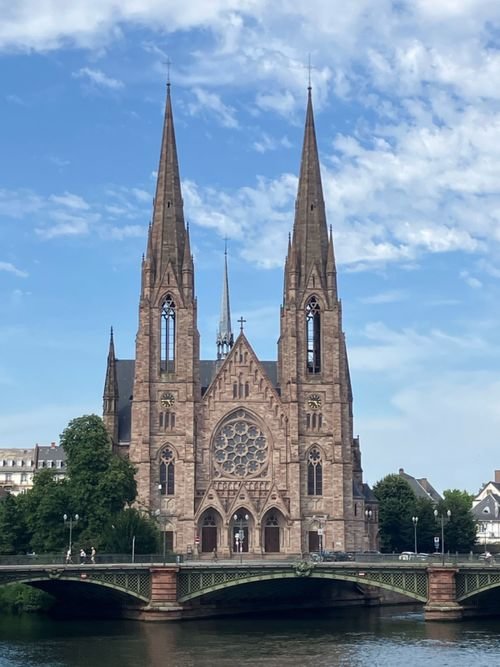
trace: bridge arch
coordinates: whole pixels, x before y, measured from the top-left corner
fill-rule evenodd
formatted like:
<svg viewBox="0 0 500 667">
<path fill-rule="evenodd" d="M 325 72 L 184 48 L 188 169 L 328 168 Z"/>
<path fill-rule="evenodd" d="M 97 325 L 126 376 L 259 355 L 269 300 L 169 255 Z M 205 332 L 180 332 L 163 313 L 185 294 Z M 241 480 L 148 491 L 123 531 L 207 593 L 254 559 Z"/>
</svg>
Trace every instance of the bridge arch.
<svg viewBox="0 0 500 667">
<path fill-rule="evenodd" d="M 39 571 L 28 571 L 6 574 L 0 577 L 0 586 L 20 583 L 43 589 L 50 594 L 51 589 L 61 588 L 61 584 L 68 583 L 68 585 L 90 586 L 108 589 L 112 589 L 115 593 L 148 603 L 151 596 L 151 575 L 149 571 L 131 570 L 94 570 L 88 572 L 80 570 L 66 570 L 64 567 Z"/>
<path fill-rule="evenodd" d="M 351 582 L 359 585 L 376 587 L 398 593 L 420 602 L 427 602 L 428 595 L 427 573 L 423 570 L 402 570 L 395 568 L 391 570 L 368 570 L 364 571 L 335 568 L 326 568 L 305 562 L 301 562 L 289 567 L 284 566 L 262 570 L 241 569 L 229 571 L 215 568 L 208 571 L 182 570 L 179 575 L 178 586 L 178 601 L 183 603 L 223 589 L 258 582 L 282 579 L 293 579 L 299 577 L 307 577 L 311 579 L 319 579 L 343 582 Z"/>
</svg>

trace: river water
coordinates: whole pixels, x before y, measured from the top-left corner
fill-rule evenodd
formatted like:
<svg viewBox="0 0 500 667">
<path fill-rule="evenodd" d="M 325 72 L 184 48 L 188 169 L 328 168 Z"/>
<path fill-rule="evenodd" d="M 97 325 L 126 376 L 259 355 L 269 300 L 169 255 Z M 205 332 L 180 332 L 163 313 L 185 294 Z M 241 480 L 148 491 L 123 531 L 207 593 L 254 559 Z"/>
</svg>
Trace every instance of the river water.
<svg viewBox="0 0 500 667">
<path fill-rule="evenodd" d="M 458 623 L 425 623 L 420 611 L 405 607 L 387 607 L 372 609 L 346 609 L 323 613 L 310 613 L 298 616 L 235 617 L 177 623 L 148 624 L 125 621 L 106 621 L 56 620 L 36 615 L 0 616 L 0 667 L 196 667 L 200 666 L 227 667 L 265 665 L 271 667 L 360 667 L 368 666 L 401 667 L 452 667 L 495 667 L 500 665 L 500 618 Z"/>
</svg>

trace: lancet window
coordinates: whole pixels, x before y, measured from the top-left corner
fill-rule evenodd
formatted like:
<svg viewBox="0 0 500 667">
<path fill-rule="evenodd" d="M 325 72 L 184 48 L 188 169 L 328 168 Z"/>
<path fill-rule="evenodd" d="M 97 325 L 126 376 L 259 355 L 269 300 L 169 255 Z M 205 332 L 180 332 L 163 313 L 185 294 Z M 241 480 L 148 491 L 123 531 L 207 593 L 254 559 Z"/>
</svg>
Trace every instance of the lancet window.
<svg viewBox="0 0 500 667">
<path fill-rule="evenodd" d="M 320 451 L 315 447 L 309 451 L 307 470 L 307 491 L 308 495 L 322 495 L 322 459 Z"/>
<path fill-rule="evenodd" d="M 175 368 L 176 328 L 176 309 L 174 301 L 171 295 L 167 295 L 162 308 L 161 317 L 161 369 L 167 372 L 173 372 Z"/>
<path fill-rule="evenodd" d="M 309 300 L 306 306 L 306 326 L 307 348 L 307 369 L 309 373 L 319 373 L 321 370 L 321 323 L 320 306 L 316 297 L 312 296 Z"/>
<path fill-rule="evenodd" d="M 175 459 L 173 450 L 169 447 L 167 447 L 161 452 L 160 461 L 160 470 L 159 487 L 161 495 L 173 495 L 175 492 Z"/>
</svg>

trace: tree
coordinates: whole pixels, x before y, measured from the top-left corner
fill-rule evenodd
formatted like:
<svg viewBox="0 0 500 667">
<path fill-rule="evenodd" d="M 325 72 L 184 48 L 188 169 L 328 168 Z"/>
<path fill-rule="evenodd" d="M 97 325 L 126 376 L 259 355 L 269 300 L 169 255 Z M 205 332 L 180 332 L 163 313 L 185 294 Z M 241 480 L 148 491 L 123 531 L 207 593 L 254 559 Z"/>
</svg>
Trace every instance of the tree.
<svg viewBox="0 0 500 667">
<path fill-rule="evenodd" d="M 108 528 L 103 546 L 105 549 L 115 553 L 130 553 L 134 542 L 135 553 L 155 553 L 158 547 L 159 537 L 159 533 L 157 524 L 151 517 L 146 514 L 141 512 L 134 508 L 128 508 L 116 514 L 108 524 Z"/>
<path fill-rule="evenodd" d="M 82 542 L 92 542 L 98 547 L 106 541 L 106 537 L 103 533 L 111 517 L 120 511 L 136 498 L 136 485 L 133 467 L 129 461 L 116 455 L 112 452 L 110 440 L 101 418 L 96 415 L 85 415 L 71 421 L 61 436 L 61 444 L 66 454 L 70 503 L 72 510 L 80 515 L 79 527 L 81 531 L 80 538 Z"/>
<path fill-rule="evenodd" d="M 24 552 L 28 549 L 29 545 L 28 537 L 23 515 L 16 497 L 9 493 L 0 503 L 0 554 L 7 555 Z"/>
<path fill-rule="evenodd" d="M 409 484 L 400 475 L 392 474 L 385 477 L 374 485 L 373 491 L 379 502 L 379 529 L 381 550 L 387 552 L 409 550 L 413 550 L 413 529 L 412 518 L 416 512 L 416 498 Z"/>
<path fill-rule="evenodd" d="M 443 494 L 444 500 L 437 507 L 439 514 L 445 516 L 448 510 L 451 512 L 450 520 L 445 522 L 444 529 L 446 550 L 452 552 L 466 553 L 472 550 L 476 542 L 477 535 L 476 528 L 476 524 L 472 514 L 472 503 L 474 496 L 465 491 L 461 491 L 457 489 L 445 490 Z"/>
<path fill-rule="evenodd" d="M 436 523 L 434 513 L 435 505 L 429 498 L 416 498 L 415 514 L 418 518 L 417 530 L 418 544 L 418 551 L 430 553 L 434 552 L 434 538 L 437 534 L 436 529 Z"/>
<path fill-rule="evenodd" d="M 33 488 L 26 494 L 18 496 L 19 507 L 27 527 L 29 535 L 30 548 L 36 552 L 63 552 L 66 541 L 65 530 L 63 515 L 71 512 L 69 485 L 67 480 L 56 480 L 53 473 L 49 468 L 37 472 L 34 478 Z"/>
</svg>

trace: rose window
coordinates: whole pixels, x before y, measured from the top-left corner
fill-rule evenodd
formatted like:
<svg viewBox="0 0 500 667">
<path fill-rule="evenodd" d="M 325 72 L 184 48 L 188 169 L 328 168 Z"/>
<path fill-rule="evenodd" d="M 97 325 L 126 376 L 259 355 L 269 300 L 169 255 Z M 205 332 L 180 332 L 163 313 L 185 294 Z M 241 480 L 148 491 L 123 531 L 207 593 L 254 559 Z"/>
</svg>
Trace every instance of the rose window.
<svg viewBox="0 0 500 667">
<path fill-rule="evenodd" d="M 262 472 L 267 463 L 268 457 L 268 446 L 266 437 L 259 427 L 253 422 L 253 418 L 244 410 L 240 410 L 227 421 L 226 421 L 216 434 L 214 441 L 214 461 L 217 476 L 234 476 L 240 478 L 258 475 Z"/>
</svg>

